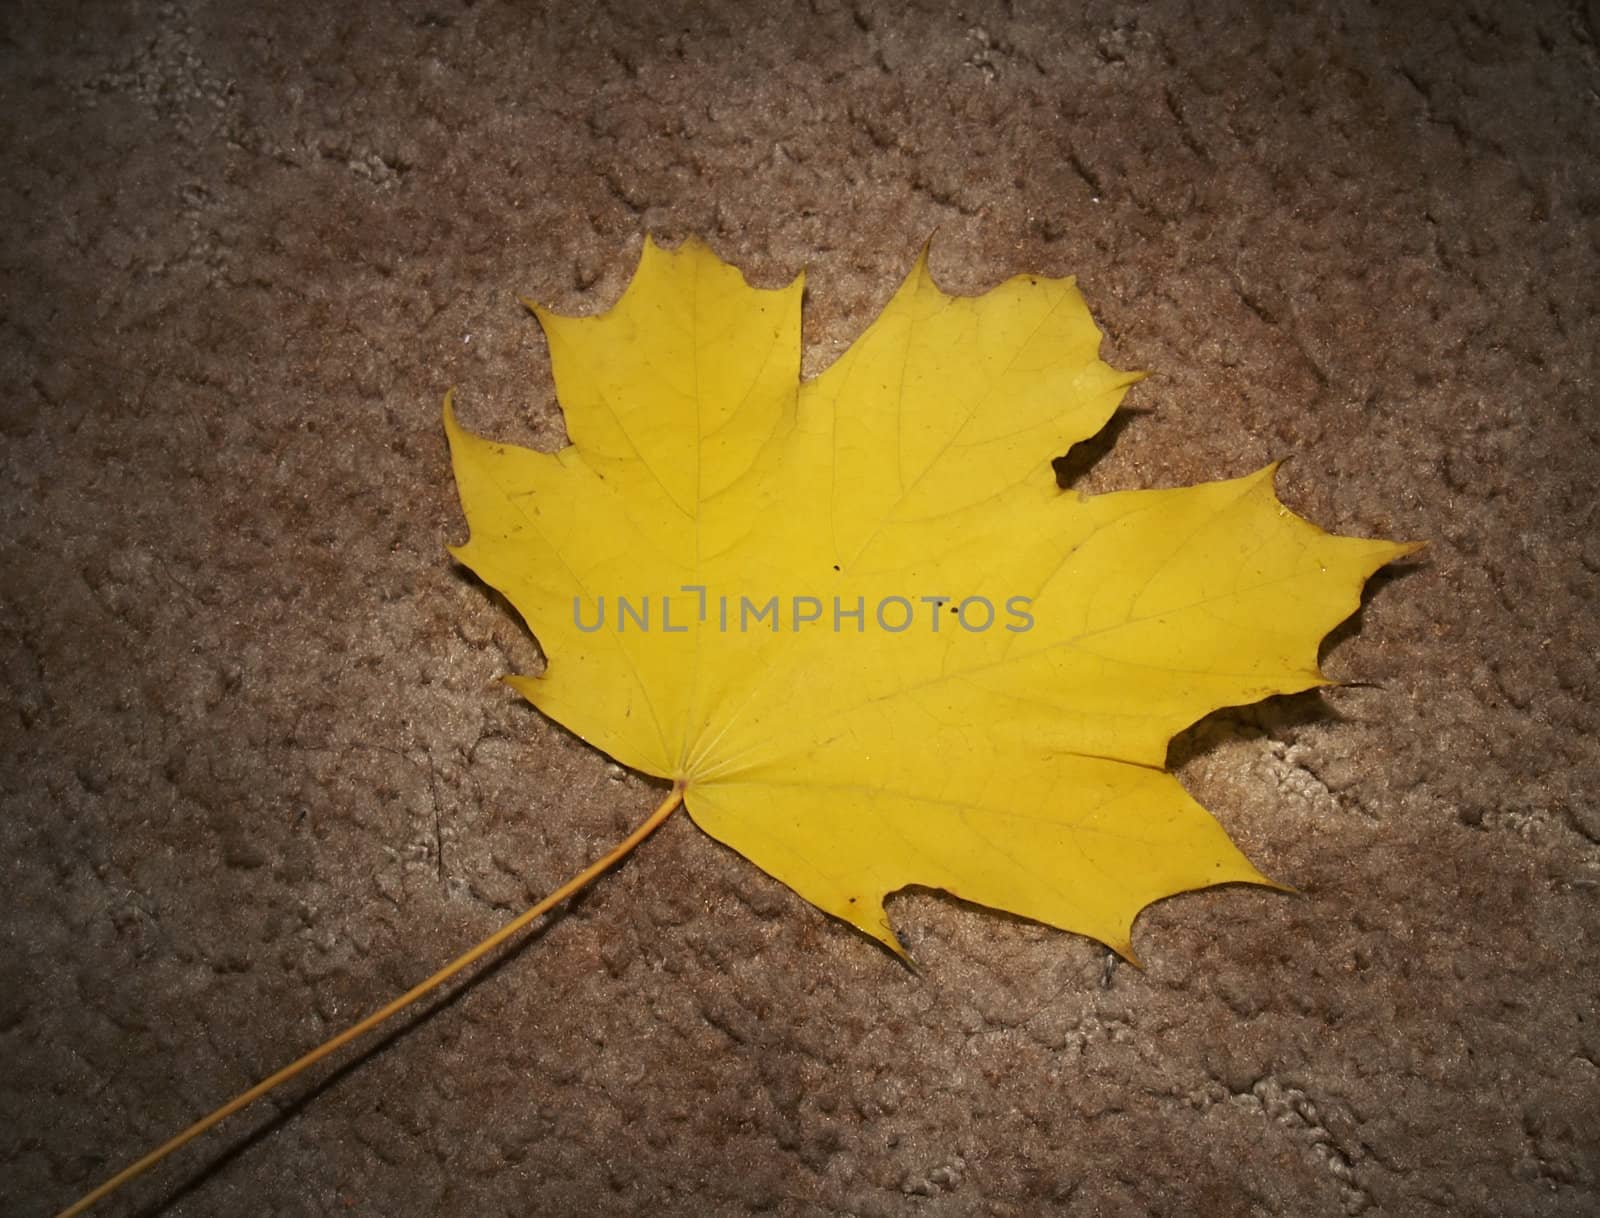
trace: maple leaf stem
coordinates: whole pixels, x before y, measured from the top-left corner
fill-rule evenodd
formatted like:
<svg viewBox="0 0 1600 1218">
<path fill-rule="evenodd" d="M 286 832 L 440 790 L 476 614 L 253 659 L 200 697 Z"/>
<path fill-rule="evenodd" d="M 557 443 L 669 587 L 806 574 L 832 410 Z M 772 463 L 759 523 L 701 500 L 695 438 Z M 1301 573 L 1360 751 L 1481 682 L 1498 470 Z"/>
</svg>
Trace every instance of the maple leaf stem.
<svg viewBox="0 0 1600 1218">
<path fill-rule="evenodd" d="M 683 801 L 684 787 L 680 780 L 660 805 L 612 850 L 555 891 L 399 997 L 234 1098 L 127 1167 L 59 1213 L 55 1218 L 71 1218 L 84 1212 L 203 1133 L 354 1040 L 371 1031 L 471 966 L 529 925 L 535 919 L 582 889 L 623 859 L 670 816 Z"/>
</svg>

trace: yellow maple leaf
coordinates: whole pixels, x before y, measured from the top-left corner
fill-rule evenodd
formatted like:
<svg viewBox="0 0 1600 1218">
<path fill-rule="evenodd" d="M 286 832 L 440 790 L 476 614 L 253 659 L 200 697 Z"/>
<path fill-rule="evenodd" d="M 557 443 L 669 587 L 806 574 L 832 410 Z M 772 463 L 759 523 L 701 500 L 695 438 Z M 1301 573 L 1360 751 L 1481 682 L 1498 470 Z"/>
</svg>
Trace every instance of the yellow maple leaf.
<svg viewBox="0 0 1600 1218">
<path fill-rule="evenodd" d="M 508 678 L 535 706 L 623 764 L 678 784 L 693 820 L 815 905 L 901 952 L 882 905 L 887 894 L 917 883 L 1092 937 L 1131 957 L 1131 924 L 1144 905 L 1174 893 L 1229 881 L 1268 883 L 1164 766 L 1169 738 L 1214 709 L 1327 684 L 1316 665 L 1319 640 L 1356 608 L 1365 578 L 1414 546 L 1330 535 L 1287 510 L 1273 494 L 1273 466 L 1234 481 L 1088 497 L 1057 487 L 1050 459 L 1101 429 L 1135 379 L 1098 359 L 1100 335 L 1072 281 L 1022 275 L 977 298 L 951 298 L 933 283 L 924 256 L 870 329 L 819 378 L 800 382 L 800 283 L 760 291 L 696 240 L 666 252 L 649 241 L 622 300 L 598 318 L 564 318 L 530 304 L 545 332 L 571 445 L 555 456 L 481 439 L 444 414 L 470 540 L 452 553 L 510 600 L 543 645 L 546 674 Z"/>
</svg>

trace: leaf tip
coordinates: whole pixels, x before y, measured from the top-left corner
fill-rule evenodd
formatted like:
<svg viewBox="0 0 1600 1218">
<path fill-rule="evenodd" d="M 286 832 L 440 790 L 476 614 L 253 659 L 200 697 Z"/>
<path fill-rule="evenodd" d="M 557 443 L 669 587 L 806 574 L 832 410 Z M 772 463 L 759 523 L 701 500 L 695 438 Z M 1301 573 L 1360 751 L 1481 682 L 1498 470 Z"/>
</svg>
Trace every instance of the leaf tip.
<svg viewBox="0 0 1600 1218">
<path fill-rule="evenodd" d="M 1133 949 L 1131 938 L 1131 932 L 1111 941 L 1105 942 L 1105 946 L 1125 962 L 1141 971 L 1145 971 L 1146 965 Z"/>
<path fill-rule="evenodd" d="M 1431 544 L 1427 539 L 1390 543 L 1393 551 L 1387 561 L 1396 561 L 1426 549 Z"/>
<path fill-rule="evenodd" d="M 455 410 L 455 387 L 452 386 L 445 394 L 442 405 L 442 422 L 452 457 L 459 461 L 462 447 L 465 443 L 478 438 L 461 424 Z"/>
<path fill-rule="evenodd" d="M 926 977 L 926 972 L 922 965 L 905 950 L 899 943 L 897 938 L 893 943 L 887 945 L 905 967 L 918 978 Z"/>
<path fill-rule="evenodd" d="M 922 968 L 906 949 L 894 929 L 880 898 L 875 902 L 868 900 L 864 902 L 856 896 L 850 896 L 844 909 L 838 910 L 836 915 L 853 925 L 862 932 L 880 943 L 912 971 L 920 976 L 924 973 Z M 876 917 L 871 916 L 869 910 L 876 903 Z"/>
</svg>

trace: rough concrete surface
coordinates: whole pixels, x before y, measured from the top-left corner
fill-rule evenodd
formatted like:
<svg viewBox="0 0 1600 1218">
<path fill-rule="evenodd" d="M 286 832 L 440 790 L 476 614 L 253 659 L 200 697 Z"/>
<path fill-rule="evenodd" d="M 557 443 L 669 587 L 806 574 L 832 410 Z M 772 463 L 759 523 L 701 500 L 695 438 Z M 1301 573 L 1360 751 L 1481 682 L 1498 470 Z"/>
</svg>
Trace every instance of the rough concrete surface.
<svg viewBox="0 0 1600 1218">
<path fill-rule="evenodd" d="M 1600 8 L 1587 4 L 896 4 L 523 6 L 499 2 L 196 3 L 8 5 L 0 17 L 3 725 L 0 729 L 0 1211 L 45 1215 L 210 1108 L 401 990 L 600 854 L 660 798 L 495 682 L 538 663 L 534 641 L 443 549 L 463 536 L 438 415 L 448 385 L 474 429 L 550 449 L 563 440 L 543 342 L 516 295 L 586 313 L 616 299 L 649 232 L 668 245 L 696 233 L 766 287 L 807 270 L 807 370 L 822 369 L 882 306 L 931 232 L 933 272 L 949 290 L 978 291 L 1020 270 L 1077 275 L 1118 365 L 1151 369 L 1115 442 L 1079 483 L 1088 492 L 1236 476 L 1285 455 L 1284 499 L 1329 529 L 1433 542 L 1386 576 L 1324 651 L 1330 673 L 1363 684 L 1212 717 L 1173 745 L 1182 778 L 1262 867 L 1301 895 L 1231 887 L 1161 902 L 1135 928 L 1142 973 L 1085 940 L 917 891 L 890 902 L 921 976 L 678 819 L 520 949 L 348 1064 L 301 1081 L 136 1183 L 103 1212 L 151 1215 L 1515 1215 L 1600 1213 L 1600 743 L 1595 702 L 1600 452 Z"/>
</svg>

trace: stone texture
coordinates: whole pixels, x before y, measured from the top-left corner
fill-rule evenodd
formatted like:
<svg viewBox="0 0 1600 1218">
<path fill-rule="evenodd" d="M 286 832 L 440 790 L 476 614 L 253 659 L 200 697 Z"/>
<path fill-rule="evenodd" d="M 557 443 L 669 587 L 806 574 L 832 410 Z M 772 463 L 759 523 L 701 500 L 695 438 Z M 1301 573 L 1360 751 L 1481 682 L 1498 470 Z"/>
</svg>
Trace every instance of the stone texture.
<svg viewBox="0 0 1600 1218">
<path fill-rule="evenodd" d="M 1236 476 L 1284 454 L 1283 496 L 1329 529 L 1432 539 L 1328 645 L 1327 669 L 1364 684 L 1211 718 L 1173 745 L 1184 779 L 1262 866 L 1301 895 L 1226 889 L 1163 902 L 1136 929 L 1145 971 L 1109 966 L 1095 944 L 915 891 L 890 906 L 926 973 L 917 977 L 676 818 L 630 862 L 496 966 L 345 1067 L 297 1084 L 135 1185 L 104 1212 L 173 1215 L 1582 1215 L 1600 1209 L 1596 643 L 1600 229 L 1600 12 L 1594 3 L 1474 4 L 1047 4 L 535 6 L 407 0 L 390 6 L 70 3 L 0 12 L 0 337 L 1 685 L 0 1210 L 42 1215 L 440 964 L 606 848 L 659 797 L 493 684 L 536 658 L 528 635 L 443 553 L 462 532 L 437 415 L 450 384 L 475 429 L 548 448 L 562 440 L 543 347 L 516 294 L 574 312 L 603 309 L 628 279 L 642 238 L 701 235 L 765 286 L 808 271 L 807 368 L 819 370 L 874 316 L 931 232 L 933 270 L 950 290 L 977 291 L 1019 270 L 1078 275 L 1117 363 L 1151 369 L 1125 427 L 1080 485 L 1091 491 Z"/>
</svg>

